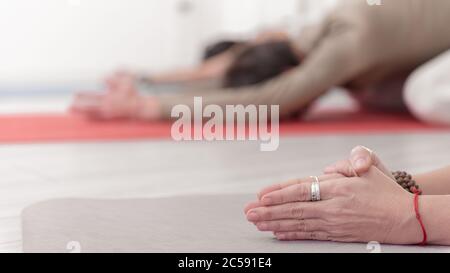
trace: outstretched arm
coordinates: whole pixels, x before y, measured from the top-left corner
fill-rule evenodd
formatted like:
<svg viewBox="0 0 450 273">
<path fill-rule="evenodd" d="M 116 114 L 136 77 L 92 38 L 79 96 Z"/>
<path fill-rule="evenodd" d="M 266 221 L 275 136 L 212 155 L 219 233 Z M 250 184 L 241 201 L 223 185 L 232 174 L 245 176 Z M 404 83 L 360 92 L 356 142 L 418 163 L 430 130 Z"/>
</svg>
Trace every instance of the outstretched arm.
<svg viewBox="0 0 450 273">
<path fill-rule="evenodd" d="M 310 52 L 306 59 L 300 67 L 260 86 L 255 86 L 238 89 L 222 89 L 210 90 L 202 95 L 203 103 L 207 105 L 218 105 L 224 108 L 228 105 L 280 105 L 280 117 L 288 117 L 302 110 L 308 105 L 331 88 L 345 83 L 370 67 L 366 43 L 370 39 L 366 39 L 367 32 L 364 28 L 364 24 L 348 23 L 341 21 L 331 21 L 325 23 L 323 35 L 318 41 L 316 48 Z M 118 87 L 114 92 L 108 92 L 100 96 L 96 95 L 85 95 L 77 97 L 72 108 L 77 112 L 91 116 L 104 118 L 117 117 L 127 118 L 131 117 L 146 120 L 170 119 L 172 108 L 177 105 L 186 105 L 193 110 L 194 104 L 193 97 L 185 94 L 154 97 L 139 96 L 136 91 L 132 97 L 129 91 L 124 97 Z M 105 116 L 102 112 L 108 112 Z"/>
<path fill-rule="evenodd" d="M 148 77 L 148 80 L 155 83 L 186 83 L 198 81 L 208 80 L 212 80 L 220 78 L 224 75 L 234 58 L 234 51 L 229 50 L 221 54 L 203 62 L 199 66 L 191 68 L 179 69 L 169 72 L 153 75 Z"/>
<path fill-rule="evenodd" d="M 286 117 L 300 110 L 334 86 L 341 85 L 366 68 L 365 57 L 362 57 L 365 49 L 363 40 L 361 36 L 361 30 L 349 28 L 344 31 L 330 31 L 323 37 L 315 50 L 311 53 L 300 67 L 290 72 L 261 86 L 242 88 L 238 90 L 223 89 L 203 96 L 204 105 L 215 104 L 221 106 L 241 104 L 246 105 L 280 105 L 281 116 Z M 170 118 L 171 110 L 175 105 L 182 104 L 193 107 L 193 97 L 181 96 L 172 96 L 158 99 L 160 110 L 160 118 Z"/>
</svg>

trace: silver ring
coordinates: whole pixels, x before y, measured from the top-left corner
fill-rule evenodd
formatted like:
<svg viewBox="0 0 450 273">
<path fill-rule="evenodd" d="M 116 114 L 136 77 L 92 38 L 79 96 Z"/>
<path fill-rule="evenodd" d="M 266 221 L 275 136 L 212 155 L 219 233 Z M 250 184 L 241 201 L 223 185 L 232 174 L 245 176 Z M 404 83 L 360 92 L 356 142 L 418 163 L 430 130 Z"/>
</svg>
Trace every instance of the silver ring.
<svg viewBox="0 0 450 273">
<path fill-rule="evenodd" d="M 311 185 L 311 200 L 312 202 L 316 202 L 321 201 L 320 189 L 320 185 L 319 178 L 316 176 L 311 176 L 314 180 Z"/>
</svg>

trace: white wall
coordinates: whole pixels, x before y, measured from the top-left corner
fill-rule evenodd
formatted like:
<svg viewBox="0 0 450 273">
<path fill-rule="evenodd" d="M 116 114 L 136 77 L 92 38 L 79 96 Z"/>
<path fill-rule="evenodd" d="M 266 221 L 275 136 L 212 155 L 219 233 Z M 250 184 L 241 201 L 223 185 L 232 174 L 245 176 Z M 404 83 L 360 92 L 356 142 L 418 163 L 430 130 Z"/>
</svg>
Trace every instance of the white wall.
<svg viewBox="0 0 450 273">
<path fill-rule="evenodd" d="M 309 0 L 83 0 L 0 0 L 0 84 L 30 83 L 28 84 L 91 81 L 118 67 L 129 67 L 153 71 L 167 69 L 175 66 L 192 64 L 197 58 L 202 45 L 222 33 L 245 33 L 262 26 L 267 26 L 296 13 L 298 8 L 298 1 L 312 1 Z"/>
<path fill-rule="evenodd" d="M 157 1 L 139 0 L 126 1 L 122 0 L 80 0 L 80 5 L 71 5 L 65 0 L 40 0 L 36 1 L 24 0 L 0 0 L 0 58 L 3 64 L 0 68 L 0 82 L 9 81 L 14 82 L 24 80 L 50 82 L 58 81 L 86 79 L 94 77 L 120 65 L 152 67 L 157 63 L 163 67 L 169 65 L 174 60 L 170 54 L 175 46 L 175 14 L 172 10 L 175 2 L 174 0 Z"/>
</svg>

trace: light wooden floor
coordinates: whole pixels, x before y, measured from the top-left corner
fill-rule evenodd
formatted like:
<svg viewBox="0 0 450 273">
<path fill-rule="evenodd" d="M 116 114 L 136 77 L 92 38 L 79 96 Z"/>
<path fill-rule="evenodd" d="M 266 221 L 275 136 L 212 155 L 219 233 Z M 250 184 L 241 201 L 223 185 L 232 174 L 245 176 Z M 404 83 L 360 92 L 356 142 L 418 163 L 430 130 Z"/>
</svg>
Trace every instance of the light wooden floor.
<svg viewBox="0 0 450 273">
<path fill-rule="evenodd" d="M 174 196 L 204 193 L 254 193 L 263 186 L 291 178 L 307 176 L 320 173 L 323 166 L 346 156 L 353 146 L 363 144 L 376 150 L 392 169 L 402 169 L 419 172 L 450 164 L 450 134 L 433 134 L 373 135 L 335 136 L 283 138 L 278 152 L 263 153 L 259 151 L 259 143 L 204 143 L 196 142 L 182 143 L 145 141 L 141 142 L 27 145 L 4 145 L 0 147 L 0 252 L 21 251 L 20 214 L 23 208 L 31 204 L 48 199 L 70 197 L 122 198 Z"/>
</svg>

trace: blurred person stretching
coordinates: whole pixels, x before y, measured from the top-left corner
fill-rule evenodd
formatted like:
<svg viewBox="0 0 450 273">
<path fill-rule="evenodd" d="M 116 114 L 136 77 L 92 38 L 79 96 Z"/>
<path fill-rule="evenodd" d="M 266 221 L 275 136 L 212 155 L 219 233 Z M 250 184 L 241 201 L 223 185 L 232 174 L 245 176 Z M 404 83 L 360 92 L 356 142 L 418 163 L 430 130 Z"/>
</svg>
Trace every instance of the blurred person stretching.
<svg viewBox="0 0 450 273">
<path fill-rule="evenodd" d="M 365 0 L 343 0 L 321 24 L 304 30 L 297 41 L 289 41 L 293 48 L 302 58 L 302 64 L 267 82 L 245 87 L 204 90 L 190 94 L 151 96 L 142 96 L 137 93 L 133 85 L 133 81 L 127 76 L 117 76 L 104 94 L 79 94 L 72 107 L 74 111 L 93 117 L 102 118 L 121 118 L 126 117 L 150 120 L 169 119 L 173 106 L 181 104 L 193 107 L 193 95 L 202 96 L 205 105 L 215 104 L 221 106 L 241 104 L 246 105 L 280 105 L 280 117 L 289 117 L 304 110 L 309 104 L 333 87 L 340 86 L 352 90 L 364 107 L 381 107 L 389 109 L 402 107 L 404 100 L 401 96 L 406 95 L 407 106 L 420 118 L 428 121 L 450 124 L 450 118 L 447 112 L 442 112 L 445 118 L 436 119 L 440 114 L 429 117 L 429 111 L 422 110 L 423 104 L 412 98 L 412 94 L 420 93 L 420 96 L 430 98 L 428 108 L 437 103 L 442 104 L 441 97 L 427 89 L 417 87 L 422 81 L 410 79 L 409 84 L 402 93 L 403 82 L 414 70 L 436 57 L 450 48 L 450 0 L 383 0 L 381 5 L 369 6 Z"/>
</svg>

